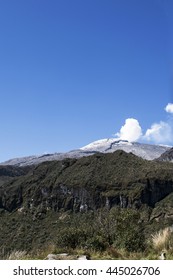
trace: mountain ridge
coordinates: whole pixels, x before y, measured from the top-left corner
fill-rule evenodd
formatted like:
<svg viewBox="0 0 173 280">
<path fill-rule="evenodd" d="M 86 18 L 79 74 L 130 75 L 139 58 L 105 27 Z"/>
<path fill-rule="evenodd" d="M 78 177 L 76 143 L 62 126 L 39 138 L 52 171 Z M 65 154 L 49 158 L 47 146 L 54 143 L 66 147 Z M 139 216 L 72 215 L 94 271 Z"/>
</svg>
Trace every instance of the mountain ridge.
<svg viewBox="0 0 173 280">
<path fill-rule="evenodd" d="M 79 158 L 91 155 L 99 152 L 102 153 L 111 153 L 117 150 L 122 150 L 128 153 L 132 152 L 134 154 L 144 159 L 151 160 L 158 158 L 164 153 L 168 151 L 172 147 L 165 146 L 148 144 L 135 142 L 130 142 L 126 140 L 123 140 L 115 138 L 106 138 L 108 139 L 103 139 L 92 142 L 85 146 L 78 149 L 67 152 L 61 153 L 44 154 L 37 156 L 30 156 L 18 158 L 11 159 L 4 162 L 0 163 L 2 165 L 14 165 L 19 166 L 36 165 L 42 162 L 47 161 L 58 160 L 62 160 L 66 158 Z"/>
</svg>

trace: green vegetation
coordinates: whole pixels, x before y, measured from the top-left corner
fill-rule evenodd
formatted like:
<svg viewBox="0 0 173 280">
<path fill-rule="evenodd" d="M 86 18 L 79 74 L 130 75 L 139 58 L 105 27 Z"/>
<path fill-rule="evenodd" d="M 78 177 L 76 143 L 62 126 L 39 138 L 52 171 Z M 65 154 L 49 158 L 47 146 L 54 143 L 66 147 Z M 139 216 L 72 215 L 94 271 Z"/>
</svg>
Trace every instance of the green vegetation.
<svg viewBox="0 0 173 280">
<path fill-rule="evenodd" d="M 168 258 L 173 258 L 173 238 L 170 228 L 173 223 L 172 201 L 173 191 L 173 163 L 147 161 L 122 151 L 118 151 L 112 154 L 97 154 L 79 159 L 66 159 L 62 161 L 45 162 L 39 165 L 22 169 L 14 167 L 0 167 L 0 220 L 1 224 L 0 235 L 0 259 L 13 258 L 36 258 L 44 259 L 48 253 L 88 253 L 92 259 L 157 259 L 161 250 L 166 250 Z M 169 229 L 169 235 L 160 243 L 163 239 L 165 227 Z"/>
<path fill-rule="evenodd" d="M 168 228 L 160 232 L 154 231 L 154 223 L 148 226 L 147 223 L 141 220 L 142 216 L 139 211 L 131 209 L 112 208 L 111 210 L 103 209 L 86 213 L 73 213 L 63 212 L 59 213 L 51 212 L 41 218 L 40 217 L 33 219 L 33 216 L 18 212 L 11 214 L 4 213 L 1 220 L 3 227 L 0 232 L 0 259 L 21 259 L 44 259 L 49 253 L 64 253 L 77 254 L 81 253 L 90 255 L 92 259 L 136 259 L 140 258 L 145 259 L 157 259 L 159 254 L 164 249 L 168 252 L 171 259 L 173 252 L 173 234 Z M 170 232 L 166 236 L 165 232 Z"/>
</svg>

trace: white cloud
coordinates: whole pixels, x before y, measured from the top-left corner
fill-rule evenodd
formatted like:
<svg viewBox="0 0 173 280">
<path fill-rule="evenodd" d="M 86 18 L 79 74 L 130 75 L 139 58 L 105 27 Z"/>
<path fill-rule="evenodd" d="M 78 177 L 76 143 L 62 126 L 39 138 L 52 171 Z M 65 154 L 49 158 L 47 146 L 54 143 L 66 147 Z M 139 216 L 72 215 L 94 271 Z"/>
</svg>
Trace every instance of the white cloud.
<svg viewBox="0 0 173 280">
<path fill-rule="evenodd" d="M 125 123 L 121 128 L 119 132 L 115 134 L 118 137 L 123 140 L 127 140 L 131 142 L 136 141 L 142 136 L 142 130 L 138 121 L 139 120 L 137 120 L 133 118 L 129 118 L 125 120 Z"/>
<path fill-rule="evenodd" d="M 159 144 L 164 143 L 162 144 L 166 144 L 171 143 L 171 142 L 173 139 L 173 133 L 172 128 L 170 124 L 162 121 L 158 122 L 160 123 L 155 123 L 151 125 L 151 128 L 147 129 L 147 130 L 144 136 L 143 135 L 143 139 Z"/>
<path fill-rule="evenodd" d="M 161 121 L 157 123 L 153 123 L 150 128 L 147 129 L 145 134 L 142 133 L 142 129 L 137 119 L 131 118 L 126 118 L 125 123 L 121 128 L 119 132 L 114 135 L 123 140 L 127 140 L 131 142 L 135 142 L 136 141 L 141 140 L 155 144 L 172 145 L 173 143 L 173 103 L 168 103 L 166 107 L 164 108 L 166 112 L 172 114 L 166 122 L 162 121 Z"/>
<path fill-rule="evenodd" d="M 173 115 L 173 103 L 168 103 L 166 107 L 165 106 L 165 111 L 169 113 L 172 113 Z"/>
</svg>

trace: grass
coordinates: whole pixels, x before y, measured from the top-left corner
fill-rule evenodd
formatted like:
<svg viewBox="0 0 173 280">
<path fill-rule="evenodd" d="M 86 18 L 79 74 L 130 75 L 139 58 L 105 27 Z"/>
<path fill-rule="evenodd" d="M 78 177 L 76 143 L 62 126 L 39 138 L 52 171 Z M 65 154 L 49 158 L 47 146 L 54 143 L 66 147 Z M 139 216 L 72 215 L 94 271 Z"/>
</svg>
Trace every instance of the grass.
<svg viewBox="0 0 173 280">
<path fill-rule="evenodd" d="M 20 260 L 27 259 L 27 252 L 25 251 L 20 251 L 16 250 L 18 251 L 12 251 L 8 257 L 7 255 L 7 259 L 10 260 Z"/>
<path fill-rule="evenodd" d="M 126 251 L 123 249 L 119 249 L 117 250 L 116 248 L 109 246 L 106 250 L 102 251 L 90 250 L 84 250 L 80 248 L 72 249 L 68 251 L 64 250 L 61 249 L 63 248 L 57 248 L 54 246 L 49 246 L 43 251 L 38 251 L 28 253 L 25 251 L 15 251 L 15 250 L 5 259 L 10 260 L 45 260 L 48 254 L 59 254 L 68 253 L 68 256 L 59 256 L 58 255 L 57 260 L 75 260 L 78 256 L 83 255 L 87 255 L 89 256 L 91 260 L 159 260 L 159 252 L 157 252 L 153 249 L 147 250 L 144 252 L 130 252 Z M 169 260 L 173 260 L 173 251 L 171 250 L 167 250 L 166 255 L 166 259 Z"/>
<path fill-rule="evenodd" d="M 3 232 L 0 233 L 1 241 L 5 241 L 1 250 L 1 259 L 26 259 L 35 260 L 37 259 L 44 260 L 48 254 L 58 254 L 67 253 L 70 255 L 90 255 L 92 260 L 112 260 L 116 259 L 123 260 L 158 259 L 162 250 L 166 250 L 167 259 L 173 259 L 173 233 L 167 224 L 162 231 L 152 223 L 148 232 L 141 231 L 141 224 L 136 211 L 131 209 L 126 210 L 118 209 L 113 209 L 109 211 L 98 211 L 94 213 L 79 214 L 55 213 L 50 211 L 50 218 L 48 215 L 42 220 L 32 221 L 32 216 L 26 215 L 22 213 L 18 214 L 18 212 L 14 213 L 8 217 L 4 214 L 2 222 L 4 222 Z M 142 242 L 138 238 L 143 234 Z M 75 244 L 74 248 L 73 246 L 72 237 L 73 237 Z M 8 236 L 8 242 L 6 241 Z M 4 235 L 6 239 L 4 240 Z"/>
<path fill-rule="evenodd" d="M 162 230 L 161 230 L 153 235 L 152 236 L 152 245 L 155 251 L 156 250 L 158 252 L 165 251 L 163 250 L 167 250 L 169 249 L 171 237 L 172 233 L 169 227 L 167 227 Z"/>
</svg>

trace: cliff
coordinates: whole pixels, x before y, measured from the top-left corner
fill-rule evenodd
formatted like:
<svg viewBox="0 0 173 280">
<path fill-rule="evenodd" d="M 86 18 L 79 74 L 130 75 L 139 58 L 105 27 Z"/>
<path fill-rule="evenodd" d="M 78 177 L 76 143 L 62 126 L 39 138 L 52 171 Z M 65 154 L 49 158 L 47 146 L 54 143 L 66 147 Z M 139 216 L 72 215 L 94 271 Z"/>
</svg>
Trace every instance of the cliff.
<svg viewBox="0 0 173 280">
<path fill-rule="evenodd" d="M 20 168 L 10 173 L 11 167 L 5 171 L 5 167 L 1 166 L 1 176 L 6 176 L 6 182 L 2 183 L 0 190 L 0 216 L 2 229 L 0 233 L 0 248 L 8 248 L 9 252 L 13 248 L 32 249 L 54 239 L 58 234 L 58 228 L 65 226 L 69 221 L 67 217 L 80 217 L 80 221 L 92 213 L 97 213 L 101 210 L 108 211 L 112 209 L 127 209 L 135 211 L 140 215 L 139 222 L 142 221 L 146 228 L 153 228 L 153 222 L 158 229 L 165 224 L 173 224 L 172 198 L 173 190 L 173 164 L 169 162 L 149 161 L 139 158 L 131 153 L 127 153 L 123 151 L 117 151 L 109 154 L 103 154 L 99 153 L 94 155 L 77 159 L 66 159 L 59 161 L 44 162 L 34 167 L 23 170 L 19 172 Z M 83 223 L 87 226 L 93 222 L 95 218 L 89 216 L 88 220 Z"/>
</svg>

